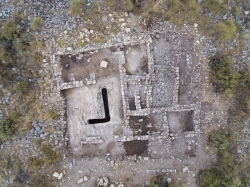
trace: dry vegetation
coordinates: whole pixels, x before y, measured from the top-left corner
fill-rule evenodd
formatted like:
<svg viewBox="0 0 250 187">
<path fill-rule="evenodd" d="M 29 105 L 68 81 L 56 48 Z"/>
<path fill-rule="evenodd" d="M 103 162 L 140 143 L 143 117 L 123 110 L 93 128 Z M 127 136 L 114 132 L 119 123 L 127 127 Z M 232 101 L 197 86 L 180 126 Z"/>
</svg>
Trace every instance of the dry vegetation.
<svg viewBox="0 0 250 187">
<path fill-rule="evenodd" d="M 32 119 L 42 119 L 53 120 L 58 117 L 56 108 L 48 108 L 44 107 L 41 98 L 35 95 L 41 92 L 46 82 L 41 81 L 36 84 L 30 80 L 35 80 L 45 75 L 39 75 L 37 70 L 41 67 L 43 56 L 36 50 L 38 46 L 43 47 L 42 43 L 37 41 L 33 36 L 26 32 L 27 28 L 22 23 L 23 20 L 27 24 L 27 17 L 21 12 L 16 12 L 12 14 L 12 20 L 0 23 L 0 67 L 0 85 L 2 85 L 0 92 L 1 97 L 5 96 L 9 92 L 16 97 L 12 106 L 6 106 L 5 118 L 0 123 L 0 142 L 4 141 L 21 132 L 29 130 Z M 211 133 L 208 144 L 218 150 L 218 162 L 212 167 L 200 172 L 199 177 L 200 186 L 236 186 L 245 187 L 250 186 L 249 175 L 249 157 L 247 154 L 240 163 L 235 153 L 236 147 L 236 140 L 244 133 L 243 122 L 249 116 L 250 108 L 250 71 L 247 69 L 240 71 L 235 70 L 229 53 L 222 54 L 211 58 L 211 70 L 212 68 L 211 80 L 214 85 L 217 92 L 228 95 L 235 104 L 230 108 L 229 113 L 228 128 L 222 129 L 216 132 Z M 178 26 L 182 26 L 185 23 L 191 24 L 198 23 L 198 29 L 203 35 L 212 37 L 214 41 L 218 40 L 223 43 L 227 43 L 236 38 L 238 43 L 250 40 L 250 36 L 247 31 L 250 27 L 250 23 L 249 19 L 242 19 L 243 25 L 238 24 L 238 20 L 242 18 L 242 10 L 250 9 L 250 2 L 247 0 L 238 0 L 234 1 L 224 0 L 203 0 L 201 4 L 194 0 L 147 0 L 143 1 L 135 0 L 108 0 L 104 2 L 114 11 L 126 11 L 141 15 L 147 22 L 147 26 L 149 27 L 159 20 L 166 20 Z M 12 167 L 14 179 L 22 186 L 25 177 L 29 178 L 31 182 L 26 186 L 54 186 L 46 179 L 46 175 L 40 176 L 36 174 L 37 169 L 46 168 L 52 163 L 60 160 L 60 153 L 48 145 L 42 145 L 42 141 L 37 141 L 36 143 L 41 155 L 38 157 L 29 158 L 28 163 L 21 162 L 18 158 L 5 156 L 0 155 L 1 176 L 8 176 L 8 170 Z M 86 24 L 88 28 L 95 28 L 100 31 L 105 29 L 100 19 L 100 8 L 98 4 L 92 3 L 89 7 L 84 0 L 70 0 L 69 13 L 74 17 L 83 16 L 84 20 L 91 20 L 93 24 Z M 43 22 L 42 18 L 37 17 L 32 19 L 29 24 L 32 31 L 38 31 L 43 27 Z M 151 180 L 151 186 L 160 186 L 164 178 L 160 177 Z M 98 43 L 103 39 L 96 36 L 94 41 Z M 22 1 L 14 0 L 14 3 L 19 6 Z M 229 15 L 227 19 L 223 19 L 224 13 Z M 80 46 L 84 46 L 84 43 L 79 43 Z M 241 37 L 237 38 L 237 32 Z M 62 41 L 61 46 L 66 45 Z M 20 168 L 27 168 L 25 171 Z M 168 186 L 174 185 L 171 182 Z M 234 51 L 241 50 L 235 48 Z"/>
</svg>

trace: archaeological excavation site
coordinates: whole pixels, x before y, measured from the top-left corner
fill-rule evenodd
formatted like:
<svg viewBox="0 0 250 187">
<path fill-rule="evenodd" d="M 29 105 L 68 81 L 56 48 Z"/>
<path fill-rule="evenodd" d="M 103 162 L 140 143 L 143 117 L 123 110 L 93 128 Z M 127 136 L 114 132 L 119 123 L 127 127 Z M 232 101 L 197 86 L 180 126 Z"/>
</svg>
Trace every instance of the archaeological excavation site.
<svg viewBox="0 0 250 187">
<path fill-rule="evenodd" d="M 0 187 L 250 187 L 250 60 L 250 0 L 0 0 Z"/>
<path fill-rule="evenodd" d="M 66 103 L 66 111 L 67 131 L 69 138 L 69 145 L 73 154 L 88 156 L 103 156 L 109 154 L 114 158 L 137 155 L 155 159 L 176 157 L 197 157 L 197 138 L 200 134 L 200 110 L 199 91 L 200 87 L 199 72 L 199 60 L 196 53 L 193 42 L 188 35 L 171 32 L 151 33 L 144 43 L 131 43 L 92 49 L 66 54 L 55 54 L 54 63 L 59 74 L 57 82 Z"/>
<path fill-rule="evenodd" d="M 192 177 L 196 172 L 186 163 L 195 162 L 201 162 L 207 159 L 202 147 L 201 108 L 201 79 L 200 75 L 201 65 L 193 34 L 186 32 L 163 31 L 151 33 L 145 36 L 143 42 L 132 41 L 115 45 L 95 47 L 83 50 L 79 49 L 72 51 L 58 52 L 53 55 L 53 68 L 57 73 L 55 77 L 58 91 L 65 102 L 65 116 L 70 152 L 76 157 L 101 159 L 105 158 L 130 160 L 137 159 L 149 163 L 145 164 L 147 168 L 140 174 L 145 175 L 150 172 L 174 174 L 179 169 Z M 150 162 L 156 162 L 157 170 L 154 165 L 150 166 Z"/>
</svg>

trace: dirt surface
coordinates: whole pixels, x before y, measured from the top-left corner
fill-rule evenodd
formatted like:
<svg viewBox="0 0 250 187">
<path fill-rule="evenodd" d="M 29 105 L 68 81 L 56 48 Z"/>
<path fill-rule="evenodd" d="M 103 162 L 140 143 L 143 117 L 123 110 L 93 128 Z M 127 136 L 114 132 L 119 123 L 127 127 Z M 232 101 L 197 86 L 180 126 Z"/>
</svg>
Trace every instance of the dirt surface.
<svg viewBox="0 0 250 187">
<path fill-rule="evenodd" d="M 68 131 L 70 138 L 69 144 L 74 154 L 81 155 L 87 155 L 92 154 L 97 155 L 101 155 L 106 153 L 108 143 L 113 141 L 113 133 L 116 129 L 120 127 L 122 122 L 122 115 L 119 79 L 109 77 L 98 80 L 97 84 L 87 87 L 74 88 L 69 90 L 63 91 L 65 96 L 67 105 L 67 117 Z M 107 88 L 109 101 L 110 121 L 106 123 L 96 124 L 88 124 L 89 119 L 101 118 L 105 118 L 101 94 L 100 96 L 101 90 L 104 86 Z M 101 146 L 93 145 L 86 145 L 82 146 L 80 141 L 84 141 L 87 137 L 95 137 L 98 136 L 106 143 L 102 144 L 98 144 Z"/>
<path fill-rule="evenodd" d="M 136 135 L 147 135 L 151 133 L 156 131 L 156 128 L 154 126 L 155 122 L 153 118 L 154 117 L 146 116 L 131 116 L 129 120 L 129 125 L 132 130 L 133 130 L 135 136 Z"/>
<path fill-rule="evenodd" d="M 132 75 L 141 75 L 147 73 L 148 73 L 148 62 L 147 49 L 145 44 L 140 44 L 142 45 L 137 45 L 129 47 L 127 49 L 125 52 L 126 62 L 125 67 L 127 71 L 127 74 Z"/>
<path fill-rule="evenodd" d="M 137 155 L 138 156 L 146 156 L 147 154 L 148 145 L 148 141 L 146 140 L 136 140 L 132 141 L 124 142 L 123 144 L 126 151 L 126 155 L 129 156 Z"/>
<path fill-rule="evenodd" d="M 74 55 L 67 55 L 61 56 L 61 63 L 63 67 L 62 71 L 63 79 L 65 82 L 69 82 L 73 80 L 77 81 L 84 80 L 90 76 L 90 73 L 95 73 L 97 79 L 111 76 L 114 77 L 114 76 L 118 77 L 119 73 L 118 68 L 118 63 L 114 57 L 112 55 L 111 47 L 107 49 L 104 49 L 91 51 L 83 53 L 81 59 L 79 59 L 80 54 Z M 101 68 L 100 65 L 101 61 L 105 61 L 109 62 L 107 68 Z M 69 66 L 69 68 L 66 68 L 67 63 Z M 72 58 L 76 60 L 73 61 Z"/>
<path fill-rule="evenodd" d="M 192 131 L 194 130 L 193 121 L 193 111 L 189 111 L 187 112 L 170 112 L 166 115 L 168 115 L 168 123 L 170 127 L 170 132 L 176 133 L 177 132 L 182 131 L 180 132 Z"/>
</svg>

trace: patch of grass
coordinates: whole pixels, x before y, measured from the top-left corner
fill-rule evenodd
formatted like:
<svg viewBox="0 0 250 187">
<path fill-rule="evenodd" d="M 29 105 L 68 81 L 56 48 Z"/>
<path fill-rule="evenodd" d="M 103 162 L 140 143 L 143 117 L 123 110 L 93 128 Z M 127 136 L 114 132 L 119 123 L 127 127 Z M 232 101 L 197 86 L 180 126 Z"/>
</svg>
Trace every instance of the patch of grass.
<svg viewBox="0 0 250 187">
<path fill-rule="evenodd" d="M 244 70 L 240 72 L 240 80 L 249 90 L 250 88 L 250 69 L 244 69 Z"/>
<path fill-rule="evenodd" d="M 241 33 L 241 36 L 243 40 L 244 41 L 246 41 L 244 42 L 250 41 L 250 34 L 248 32 L 244 31 Z"/>
<path fill-rule="evenodd" d="M 209 144 L 214 147 L 218 148 L 218 160 L 215 166 L 199 172 L 199 183 L 201 187 L 214 186 L 240 186 L 245 187 L 244 183 L 248 185 L 246 185 L 247 187 L 250 183 L 250 180 L 246 178 L 245 177 L 241 172 L 245 168 L 242 163 L 240 163 L 234 160 L 232 152 L 229 150 L 230 146 L 233 142 L 234 141 L 227 132 L 223 131 L 219 132 L 213 132 L 210 134 L 213 144 Z"/>
<path fill-rule="evenodd" d="M 39 158 L 35 157 L 33 157 L 29 159 L 29 162 L 32 167 L 33 168 L 38 169 L 36 168 L 41 168 L 43 166 L 44 162 L 44 161 Z"/>
<path fill-rule="evenodd" d="M 42 55 L 39 53 L 34 53 L 32 56 L 32 61 L 37 64 L 41 64 L 43 59 Z"/>
<path fill-rule="evenodd" d="M 215 28 L 216 30 L 216 34 L 219 40 L 221 41 L 225 41 L 229 40 L 233 38 L 237 32 L 237 28 L 236 24 L 235 24 L 233 19 L 230 18 L 225 21 L 221 21 L 217 23 Z"/>
<path fill-rule="evenodd" d="M 168 0 L 170 1 L 165 1 L 168 8 L 168 9 L 165 14 L 165 18 L 169 21 L 179 26 L 183 24 L 185 22 L 183 21 L 188 21 L 189 23 L 193 23 L 197 18 L 201 10 L 201 8 L 199 4 L 194 0 L 184 0 L 186 1 L 178 0 Z"/>
<path fill-rule="evenodd" d="M 36 147 L 40 147 L 42 143 L 42 139 L 37 139 L 34 143 L 34 144 Z"/>
<path fill-rule="evenodd" d="M 45 119 L 46 119 L 51 121 L 57 119 L 59 117 L 58 112 L 55 108 L 53 108 L 49 110 L 45 113 Z"/>
<path fill-rule="evenodd" d="M 70 2 L 69 11 L 68 9 L 69 14 L 70 14 L 75 17 L 80 16 L 82 15 L 83 11 L 82 7 L 83 3 L 83 1 L 81 0 L 71 0 Z"/>
<path fill-rule="evenodd" d="M 22 21 L 26 20 L 26 16 L 21 12 L 19 11 L 15 11 L 17 12 L 12 13 L 11 17 L 16 21 L 14 22 L 18 22 L 18 23 Z"/>
<path fill-rule="evenodd" d="M 22 81 L 24 82 L 19 82 L 14 85 L 13 89 L 15 92 L 18 98 L 21 99 L 28 94 L 29 90 L 30 90 L 30 86 L 31 86 L 29 82 L 27 81 Z"/>
<path fill-rule="evenodd" d="M 34 17 L 30 23 L 30 26 L 32 30 L 36 31 L 40 29 L 42 27 L 44 23 L 42 18 L 40 17 Z"/>
<path fill-rule="evenodd" d="M 214 56 L 216 57 L 212 57 L 210 61 L 211 73 L 211 82 L 212 82 L 214 86 L 216 91 L 222 93 L 231 93 L 232 89 L 237 85 L 240 77 L 240 75 L 233 67 L 233 62 L 230 58 L 222 56 Z"/>
<path fill-rule="evenodd" d="M 234 17 L 238 17 L 241 13 L 241 12 L 240 8 L 236 7 L 234 7 L 233 6 L 232 13 Z"/>
<path fill-rule="evenodd" d="M 100 38 L 95 38 L 94 41 L 96 43 L 100 43 L 101 42 Z"/>
<path fill-rule="evenodd" d="M 196 20 L 201 10 L 201 8 L 198 2 L 194 0 L 189 0 L 191 1 L 188 1 L 187 5 L 188 5 L 187 7 L 188 11 L 187 9 L 187 14 L 188 22 L 191 23 L 195 20 Z"/>
<path fill-rule="evenodd" d="M 80 40 L 79 45 L 80 47 L 84 47 L 85 43 L 81 41 Z"/>
<path fill-rule="evenodd" d="M 85 12 L 85 20 L 90 20 L 94 23 L 99 24 L 99 17 L 98 19 L 99 8 L 97 3 L 93 3 L 89 6 L 87 6 L 84 12 Z"/>
<path fill-rule="evenodd" d="M 36 175 L 32 177 L 31 182 L 31 186 L 34 187 L 54 187 L 56 186 L 52 183 L 53 182 L 49 180 L 47 176 L 43 175 L 45 176 L 38 175 Z"/>
<path fill-rule="evenodd" d="M 18 37 L 21 31 L 19 27 L 13 22 L 15 21 L 7 21 L 4 25 L 2 32 L 2 36 L 6 38 L 8 40 L 13 40 Z"/>
<path fill-rule="evenodd" d="M 134 5 L 132 0 L 123 0 L 124 7 L 124 11 L 128 11 L 128 12 L 133 10 L 134 9 Z"/>
<path fill-rule="evenodd" d="M 201 33 L 206 36 L 208 36 L 214 34 L 215 30 L 214 32 L 214 26 L 215 24 L 213 20 L 209 17 L 205 17 L 201 19 L 200 19 L 198 23 L 198 28 Z"/>
<path fill-rule="evenodd" d="M 16 126 L 17 120 L 18 122 L 19 114 L 14 112 L 12 113 L 8 116 L 1 120 L 0 125 L 0 141 L 3 141 L 11 137 L 15 132 L 17 127 Z"/>
<path fill-rule="evenodd" d="M 41 152 L 42 152 L 45 158 L 44 162 L 46 166 L 47 165 L 48 165 L 59 160 L 61 156 L 59 152 L 58 151 L 54 151 L 52 147 L 50 146 L 42 146 L 41 148 Z"/>
<path fill-rule="evenodd" d="M 107 0 L 107 2 L 108 2 L 110 6 L 115 6 L 116 2 L 116 0 Z"/>
<path fill-rule="evenodd" d="M 225 132 L 221 131 L 217 131 L 210 133 L 210 134 L 208 138 L 208 145 L 209 145 L 220 150 L 225 150 L 229 145 L 230 140 L 231 136 L 232 135 L 228 133 L 226 134 Z"/>
<path fill-rule="evenodd" d="M 223 6 L 224 0 L 204 0 L 203 2 L 203 6 L 207 8 L 212 12 L 216 14 L 220 14 L 223 10 Z"/>
<path fill-rule="evenodd" d="M 0 155 L 0 167 L 1 165 L 0 172 L 0 179 L 4 178 L 7 178 L 16 174 L 18 171 L 21 164 L 19 159 L 18 158 L 14 156 Z M 3 184 L 1 183 L 2 181 L 0 180 L 0 184 Z M 11 170 L 11 173 L 8 172 Z"/>
</svg>

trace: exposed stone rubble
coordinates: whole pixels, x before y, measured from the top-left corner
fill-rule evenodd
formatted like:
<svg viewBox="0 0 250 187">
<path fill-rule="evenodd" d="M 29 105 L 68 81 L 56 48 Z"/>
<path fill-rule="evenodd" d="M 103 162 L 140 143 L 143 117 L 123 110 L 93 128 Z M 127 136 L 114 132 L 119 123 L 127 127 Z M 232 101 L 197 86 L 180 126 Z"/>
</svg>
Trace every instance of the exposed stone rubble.
<svg viewBox="0 0 250 187">
<path fill-rule="evenodd" d="M 185 30 L 180 32 L 167 22 L 160 23 L 149 31 L 142 32 L 136 23 L 144 23 L 142 19 L 135 16 L 131 13 L 122 15 L 113 12 L 102 17 L 104 23 L 119 21 L 118 27 L 122 30 L 116 36 L 112 35 L 105 44 L 93 44 L 92 38 L 98 35 L 98 31 L 84 28 L 87 24 L 80 18 L 74 18 L 68 15 L 67 9 L 69 5 L 69 0 L 57 1 L 48 6 L 48 2 L 32 0 L 28 3 L 24 0 L 20 6 L 14 6 L 10 0 L 2 0 L 0 4 L 0 20 L 10 19 L 12 13 L 18 10 L 27 16 L 27 23 L 34 17 L 39 16 L 43 18 L 45 23 L 41 32 L 37 32 L 33 34 L 43 40 L 48 51 L 52 51 L 51 60 L 53 71 L 53 81 L 50 88 L 52 92 L 48 101 L 49 106 L 55 103 L 60 115 L 59 120 L 50 122 L 42 121 L 34 121 L 29 133 L 5 142 L 0 145 L 1 152 L 8 148 L 10 155 L 22 155 L 26 160 L 30 156 L 37 156 L 38 148 L 32 144 L 37 139 L 48 139 L 50 144 L 58 148 L 66 145 L 69 138 L 67 133 L 65 137 L 66 121 L 65 117 L 66 103 L 61 91 L 95 85 L 99 80 L 92 74 L 86 79 L 76 81 L 74 73 L 72 74 L 70 82 L 64 82 L 62 76 L 61 55 L 77 55 L 77 59 L 82 59 L 84 52 L 103 49 L 108 47 L 133 46 L 139 44 L 145 44 L 147 48 L 147 55 L 148 71 L 143 75 L 129 75 L 125 65 L 126 61 L 123 49 L 112 54 L 119 59 L 119 69 L 123 116 L 122 133 L 114 134 L 113 140 L 119 145 L 125 142 L 136 140 L 148 140 L 148 156 L 122 156 L 122 161 L 111 158 L 104 153 L 98 158 L 82 158 L 66 162 L 65 168 L 75 174 L 66 178 L 63 173 L 57 172 L 56 176 L 57 186 L 70 186 L 80 184 L 87 186 L 92 186 L 98 177 L 105 171 L 107 175 L 119 181 L 109 186 L 126 186 L 120 181 L 118 174 L 122 167 L 122 163 L 128 167 L 127 171 L 133 174 L 132 178 L 140 176 L 136 181 L 149 180 L 149 174 L 145 178 L 144 173 L 170 173 L 183 172 L 182 178 L 189 177 L 191 182 L 186 186 L 194 187 L 195 170 L 193 166 L 201 164 L 198 151 L 197 161 L 191 156 L 180 156 L 184 153 L 176 154 L 175 146 L 181 148 L 198 150 L 201 146 L 199 138 L 207 126 L 215 122 L 215 116 L 223 116 L 218 119 L 217 123 L 226 123 L 224 115 L 211 110 L 204 112 L 207 106 L 206 102 L 200 102 L 199 87 L 187 87 L 187 92 L 194 97 L 185 98 L 179 88 L 186 85 L 180 81 L 185 79 L 209 89 L 210 87 L 208 76 L 204 76 L 205 82 L 200 82 L 201 73 L 199 68 L 204 65 L 204 62 L 193 63 L 194 60 L 191 53 L 186 50 L 193 47 L 189 45 L 182 49 L 180 43 L 181 35 L 187 33 L 185 29 L 195 34 L 194 41 L 194 47 L 195 55 L 201 55 L 204 60 L 218 51 L 208 38 L 202 37 L 196 31 L 198 24 L 194 24 L 194 29 L 184 25 Z M 145 135 L 137 135 L 129 133 L 131 120 L 133 116 L 145 117 L 152 116 L 158 118 L 158 123 L 154 122 L 138 121 L 156 127 L 158 132 L 149 132 Z M 171 125 L 172 113 L 192 112 L 193 129 L 183 132 L 174 132 Z M 152 46 L 156 41 L 161 39 L 162 34 L 174 30 L 175 35 L 170 34 L 169 40 L 174 40 L 171 50 L 166 46 Z M 165 90 L 171 88 L 171 93 L 166 99 L 170 102 L 165 105 L 159 101 L 158 106 L 153 106 L 157 100 L 154 94 L 155 90 L 159 89 L 162 95 L 169 94 Z M 128 93 L 131 85 L 141 87 L 138 94 L 134 94 L 135 110 L 130 110 Z M 90 136 L 82 141 L 84 146 L 88 145 L 101 144 L 101 138 Z M 162 69 L 176 78 L 164 85 L 164 77 L 158 76 Z M 0 104 L 9 104 L 15 102 L 9 92 L 0 100 Z M 249 60 L 248 54 L 250 50 L 249 44 L 247 49 L 243 51 L 243 55 L 241 59 L 242 65 L 247 64 Z M 249 148 L 244 144 L 239 145 L 238 154 L 247 153 Z M 188 62 L 187 69 L 180 67 L 183 56 Z M 66 43 L 72 46 L 62 47 L 57 41 L 67 39 Z M 79 41 L 84 42 L 85 46 L 75 49 L 74 45 Z M 80 27 L 79 37 L 68 37 Z M 185 71 L 193 75 L 191 80 L 181 75 Z M 128 19 L 137 19 L 134 26 L 127 24 Z M 184 145 L 174 144 L 179 138 L 183 138 Z M 76 174 L 72 171 L 79 166 L 79 172 L 84 168 L 83 173 Z M 105 165 L 109 165 L 117 169 L 111 173 Z M 249 139 L 249 131 L 245 130 L 245 135 L 242 139 Z M 207 101 L 217 96 L 210 95 L 206 92 Z M 3 180 L 3 186 L 10 186 L 9 180 Z M 133 166 L 134 162 L 142 163 L 143 167 Z M 201 44 L 205 43 L 206 47 L 199 52 Z M 45 132 L 53 126 L 54 133 Z M 153 87 L 156 79 L 161 83 Z M 194 75 L 190 67 L 196 67 Z M 106 184 L 104 179 L 100 178 L 101 184 Z M 246 130 L 250 123 L 246 121 Z M 44 55 L 50 55 L 43 50 Z M 248 16 L 249 11 L 243 13 Z M 0 120 L 4 113 L 0 113 Z M 61 180 L 57 181 L 62 173 Z M 91 165 L 90 170 L 85 169 Z M 59 36 L 56 40 L 53 36 Z M 54 49 L 60 50 L 54 53 Z M 142 104 L 145 100 L 146 105 Z M 155 51 L 159 52 L 157 56 Z"/>
</svg>

